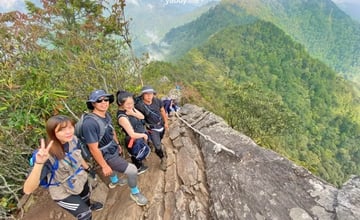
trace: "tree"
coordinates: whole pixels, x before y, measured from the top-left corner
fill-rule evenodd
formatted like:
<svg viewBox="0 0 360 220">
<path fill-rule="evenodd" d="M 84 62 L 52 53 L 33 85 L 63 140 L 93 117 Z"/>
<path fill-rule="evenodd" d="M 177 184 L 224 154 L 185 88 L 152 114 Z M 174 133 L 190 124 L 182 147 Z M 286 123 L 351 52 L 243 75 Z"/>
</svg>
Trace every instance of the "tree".
<svg viewBox="0 0 360 220">
<path fill-rule="evenodd" d="M 125 0 L 107 1 L 71 0 L 42 0 L 42 7 L 38 7 L 30 2 L 26 2 L 29 13 L 12 12 L 0 15 L 0 88 L 1 101 L 0 106 L 0 123 L 2 127 L 0 134 L 0 158 L 2 162 L 0 166 L 1 197 L 0 216 L 7 216 L 12 210 L 16 209 L 16 204 L 22 192 L 22 184 L 27 172 L 28 164 L 27 158 L 33 149 L 37 147 L 39 137 L 44 135 L 44 122 L 51 116 L 59 113 L 76 116 L 86 109 L 85 102 L 89 93 L 95 88 L 103 88 L 113 93 L 120 88 L 126 89 L 135 87 L 141 78 L 140 71 L 144 60 L 136 59 L 131 49 L 131 41 L 128 30 L 128 22 L 124 16 Z"/>
</svg>

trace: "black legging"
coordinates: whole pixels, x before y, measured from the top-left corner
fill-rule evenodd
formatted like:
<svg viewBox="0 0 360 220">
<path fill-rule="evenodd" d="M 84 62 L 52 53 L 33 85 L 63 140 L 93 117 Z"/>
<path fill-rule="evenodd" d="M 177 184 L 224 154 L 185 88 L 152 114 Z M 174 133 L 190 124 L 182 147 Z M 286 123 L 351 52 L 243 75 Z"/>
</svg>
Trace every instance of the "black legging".
<svg viewBox="0 0 360 220">
<path fill-rule="evenodd" d="M 161 141 L 164 135 L 165 131 L 165 129 L 161 132 L 155 131 L 153 130 L 149 130 L 148 132 L 151 140 L 155 148 L 155 152 L 159 157 L 161 160 L 164 156 L 163 150 L 161 146 Z"/>
<path fill-rule="evenodd" d="M 59 200 L 55 201 L 58 205 L 67 211 L 79 220 L 91 220 L 92 218 L 92 213 L 90 209 L 90 191 L 88 182 L 86 182 L 83 191 L 78 195 L 72 195 L 62 200 Z"/>
</svg>

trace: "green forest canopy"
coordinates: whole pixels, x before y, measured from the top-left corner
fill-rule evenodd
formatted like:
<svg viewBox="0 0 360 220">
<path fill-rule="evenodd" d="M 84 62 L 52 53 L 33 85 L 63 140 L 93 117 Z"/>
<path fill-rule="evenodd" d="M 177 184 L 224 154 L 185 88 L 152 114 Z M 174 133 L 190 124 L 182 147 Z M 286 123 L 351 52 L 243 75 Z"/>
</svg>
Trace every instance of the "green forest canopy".
<svg viewBox="0 0 360 220">
<path fill-rule="evenodd" d="M 295 42 L 281 30 L 269 22 L 258 21 L 252 24 L 229 27 L 215 34 L 199 48 L 191 50 L 183 59 L 171 65 L 164 65 L 164 63 L 153 63 L 145 69 L 145 77 L 166 75 L 176 82 L 180 80 L 186 82 L 189 88 L 193 88 L 200 93 L 200 98 L 186 97 L 187 101 L 203 106 L 226 119 L 231 126 L 254 139 L 259 145 L 271 148 L 299 164 L 304 166 L 317 175 L 338 186 L 348 179 L 351 174 L 360 174 L 359 124 L 359 99 L 351 84 L 327 66 L 318 60 L 311 58 L 302 45 Z"/>
<path fill-rule="evenodd" d="M 72 111 L 77 117 L 86 109 L 85 102 L 87 95 L 95 88 L 103 88 L 113 93 L 120 88 L 135 92 L 139 91 L 143 76 L 146 82 L 162 89 L 172 86 L 159 84 L 158 80 L 165 75 L 173 82 L 184 84 L 184 100 L 205 107 L 226 119 L 232 127 L 243 132 L 251 137 L 259 144 L 275 150 L 304 166 L 332 183 L 339 185 L 346 180 L 351 173 L 359 174 L 360 149 L 357 145 L 359 132 L 358 101 L 350 85 L 333 71 L 317 60 L 310 58 L 301 45 L 295 43 L 280 30 L 270 23 L 260 22 L 227 28 L 213 35 L 202 47 L 192 50 L 177 63 L 155 62 L 150 64 L 141 72 L 145 60 L 133 56 L 127 27 L 128 23 L 123 13 L 125 1 L 118 1 L 113 5 L 105 7 L 96 2 L 82 0 L 74 1 L 57 1 L 45 0 L 41 9 L 28 2 L 29 14 L 14 12 L 0 15 L 0 45 L 1 85 L 0 121 L 2 128 L 0 132 L 0 180 L 3 187 L 1 194 L 1 216 L 5 216 L 15 209 L 22 191 L 22 184 L 27 172 L 28 164 L 27 158 L 31 151 L 37 146 L 39 138 L 44 136 L 44 122 L 51 116 L 59 113 L 69 115 Z"/>
</svg>

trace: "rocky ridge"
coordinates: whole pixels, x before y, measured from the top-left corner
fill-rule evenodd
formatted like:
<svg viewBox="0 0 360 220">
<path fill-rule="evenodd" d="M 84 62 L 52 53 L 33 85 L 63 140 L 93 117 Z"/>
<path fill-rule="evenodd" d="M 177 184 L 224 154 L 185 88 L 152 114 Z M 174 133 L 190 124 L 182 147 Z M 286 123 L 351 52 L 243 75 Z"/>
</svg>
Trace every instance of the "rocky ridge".
<svg viewBox="0 0 360 220">
<path fill-rule="evenodd" d="M 139 187 L 149 200 L 149 204 L 144 207 L 137 206 L 129 197 L 129 188 L 125 186 L 112 189 L 107 188 L 108 179 L 101 176 L 93 184 L 97 184 L 92 199 L 105 202 L 105 208 L 101 211 L 94 213 L 94 220 L 117 219 L 249 219 L 263 220 L 267 219 L 290 220 L 305 220 L 309 219 L 330 220 L 351 220 L 360 219 L 360 177 L 354 176 L 339 189 L 315 176 L 308 171 L 276 153 L 258 146 L 248 137 L 230 128 L 223 119 L 195 105 L 185 104 L 177 114 L 170 117 L 170 130 L 162 142 L 166 146 L 168 158 L 168 167 L 166 173 L 159 169 L 159 160 L 153 152 L 146 162 L 149 166 L 149 171 L 139 176 Z M 23 215 L 23 219 L 74 219 L 56 206 L 48 197 L 47 192 L 42 192 L 40 201 L 36 195 L 27 201 L 37 201 L 35 206 L 28 203 L 28 211 Z M 40 210 L 41 202 L 48 207 Z"/>
</svg>

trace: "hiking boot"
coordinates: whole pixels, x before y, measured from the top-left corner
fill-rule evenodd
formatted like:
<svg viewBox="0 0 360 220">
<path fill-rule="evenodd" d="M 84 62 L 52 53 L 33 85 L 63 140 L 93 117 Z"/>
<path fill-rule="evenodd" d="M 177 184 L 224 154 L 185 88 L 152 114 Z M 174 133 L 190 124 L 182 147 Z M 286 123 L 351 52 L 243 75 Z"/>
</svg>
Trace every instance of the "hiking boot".
<svg viewBox="0 0 360 220">
<path fill-rule="evenodd" d="M 161 158 L 160 165 L 160 169 L 164 171 L 166 171 L 167 167 L 167 162 L 166 157 L 162 157 L 164 158 Z"/>
<path fill-rule="evenodd" d="M 140 175 L 147 171 L 148 170 L 148 166 L 144 165 L 143 165 L 139 168 L 138 169 L 138 173 L 136 174 Z"/>
<path fill-rule="evenodd" d="M 90 210 L 93 211 L 98 211 L 102 210 L 104 206 L 103 205 L 103 204 L 99 202 L 95 202 L 90 205 Z"/>
<path fill-rule="evenodd" d="M 115 188 L 117 185 L 122 186 L 123 186 L 127 184 L 127 179 L 125 178 L 118 178 L 118 182 L 114 183 L 110 182 L 108 186 L 110 186 L 108 187 L 112 189 Z"/>
<path fill-rule="evenodd" d="M 140 192 L 136 194 L 131 194 L 130 192 L 130 196 L 136 203 L 137 204 L 140 206 L 142 206 L 146 205 L 148 201 L 146 197 L 142 194 Z"/>
</svg>

